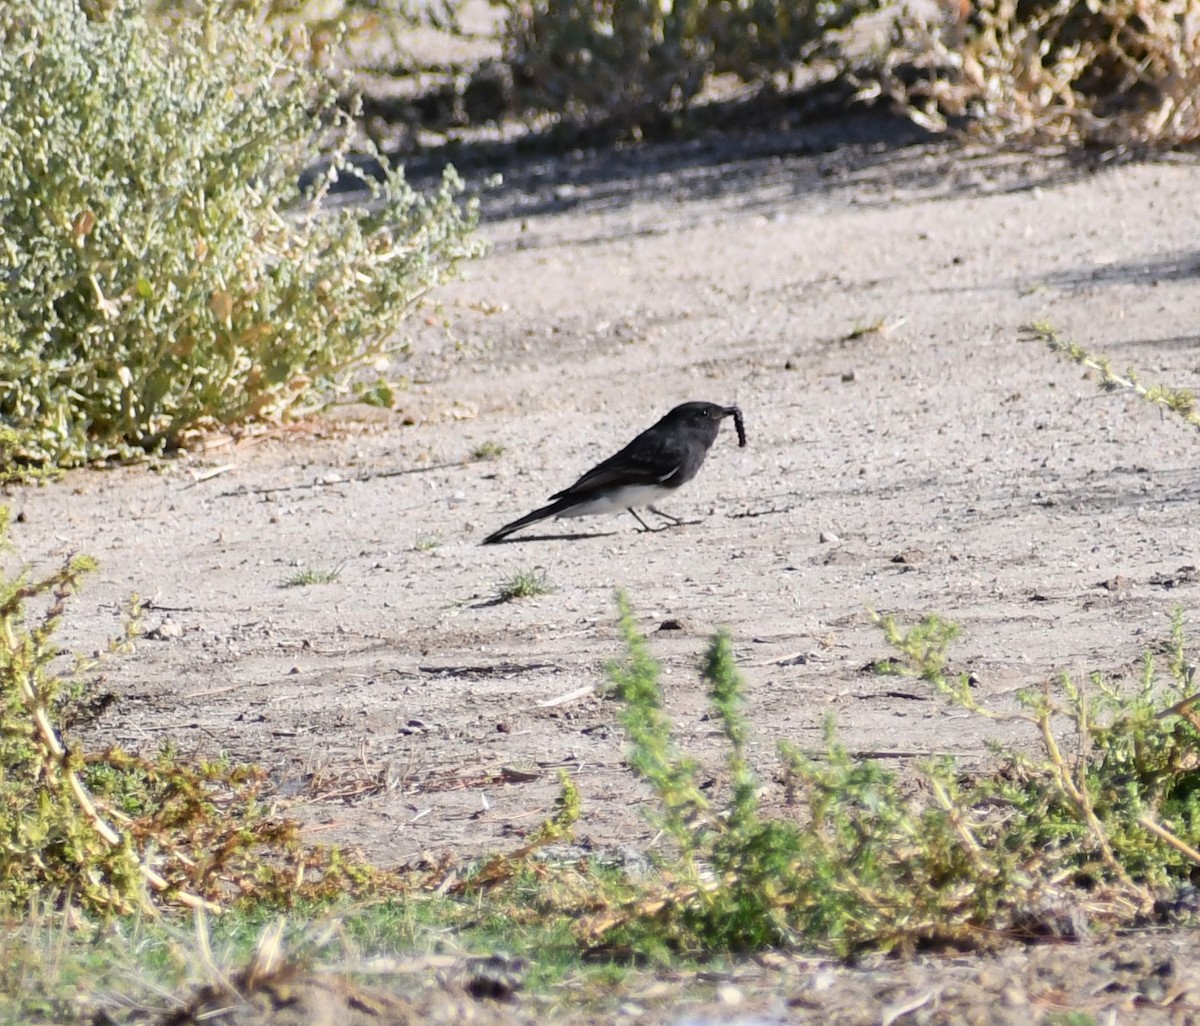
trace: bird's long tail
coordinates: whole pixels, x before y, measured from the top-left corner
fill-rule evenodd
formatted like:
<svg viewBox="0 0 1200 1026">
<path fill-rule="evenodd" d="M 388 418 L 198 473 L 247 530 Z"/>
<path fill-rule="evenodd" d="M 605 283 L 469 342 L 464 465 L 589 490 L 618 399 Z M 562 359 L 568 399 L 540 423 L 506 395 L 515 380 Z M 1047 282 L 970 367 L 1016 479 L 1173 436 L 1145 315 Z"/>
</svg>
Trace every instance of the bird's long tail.
<svg viewBox="0 0 1200 1026">
<path fill-rule="evenodd" d="M 532 512 L 502 527 L 483 540 L 480 544 L 491 544 L 499 542 L 517 530 L 555 515 L 577 503 L 578 499 L 568 499 L 564 498 L 551 503 Z"/>
</svg>

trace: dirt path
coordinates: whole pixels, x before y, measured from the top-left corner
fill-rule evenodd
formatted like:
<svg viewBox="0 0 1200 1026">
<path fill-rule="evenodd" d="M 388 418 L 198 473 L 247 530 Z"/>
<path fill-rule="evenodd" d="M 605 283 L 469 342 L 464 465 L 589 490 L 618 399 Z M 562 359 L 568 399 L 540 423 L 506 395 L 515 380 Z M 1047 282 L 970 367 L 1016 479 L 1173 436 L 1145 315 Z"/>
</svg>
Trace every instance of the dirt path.
<svg viewBox="0 0 1200 1026">
<path fill-rule="evenodd" d="M 151 751 L 163 742 L 265 762 L 289 794 L 317 796 L 298 810 L 318 839 L 352 843 L 389 865 L 450 849 L 462 857 L 513 845 L 552 808 L 557 766 L 571 770 L 584 796 L 583 842 L 642 850 L 652 842 L 641 789 L 627 778 L 613 704 L 579 689 L 605 686 L 604 664 L 618 654 L 612 593 L 626 588 L 660 660 L 682 747 L 706 761 L 720 758 L 694 668 L 713 629 L 727 624 L 746 675 L 756 754 L 770 801 L 775 740 L 816 746 L 824 717 L 834 713 L 851 750 L 884 754 L 895 765 L 937 750 L 979 762 L 991 729 L 941 705 L 918 685 L 868 673 L 865 664 L 887 654 L 868 607 L 910 620 L 935 611 L 963 625 L 953 665 L 976 675 L 979 696 L 998 707 L 1060 670 L 1131 673 L 1178 603 L 1194 618 L 1198 597 L 1196 432 L 1122 394 L 1104 395 L 1073 365 L 1017 338 L 1022 324 L 1041 317 L 1156 382 L 1197 386 L 1195 199 L 1200 171 L 1186 164 L 1135 164 L 1087 174 L 1051 157 L 989 154 L 902 137 L 881 117 L 649 150 L 512 164 L 508 183 L 484 200 L 491 253 L 437 297 L 463 352 L 436 326 L 419 328 L 412 391 L 398 414 L 352 412 L 323 423 L 194 455 L 163 469 L 73 473 L 64 485 L 11 493 L 19 557 L 44 566 L 77 549 L 97 555 L 103 567 L 66 620 L 65 642 L 89 650 L 117 627 L 119 602 L 132 590 L 151 602 L 147 627 L 170 617 L 165 635 L 108 667 L 103 685 L 118 697 L 95 737 Z M 669 507 L 689 525 L 645 536 L 627 516 L 542 525 L 517 544 L 479 547 L 483 535 L 537 505 L 682 400 L 740 404 L 751 444 L 739 450 L 728 424 L 699 476 Z M 494 602 L 498 582 L 524 569 L 544 570 L 553 591 L 534 600 Z M 335 584 L 281 588 L 296 568 L 342 568 Z M 484 442 L 505 448 L 493 462 L 470 459 Z"/>
</svg>

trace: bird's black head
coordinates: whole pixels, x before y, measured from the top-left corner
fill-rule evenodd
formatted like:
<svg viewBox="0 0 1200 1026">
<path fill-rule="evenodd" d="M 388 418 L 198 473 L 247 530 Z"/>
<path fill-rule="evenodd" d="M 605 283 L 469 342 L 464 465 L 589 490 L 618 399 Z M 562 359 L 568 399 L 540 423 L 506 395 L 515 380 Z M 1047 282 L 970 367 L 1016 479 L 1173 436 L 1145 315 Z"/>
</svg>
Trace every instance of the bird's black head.
<svg viewBox="0 0 1200 1026">
<path fill-rule="evenodd" d="M 727 416 L 733 416 L 740 446 L 746 446 L 746 439 L 741 410 L 735 406 L 721 406 L 717 404 L 705 402 L 688 402 L 676 407 L 665 416 L 664 420 L 693 425 L 709 438 L 709 445 L 715 439 L 722 419 Z"/>
</svg>

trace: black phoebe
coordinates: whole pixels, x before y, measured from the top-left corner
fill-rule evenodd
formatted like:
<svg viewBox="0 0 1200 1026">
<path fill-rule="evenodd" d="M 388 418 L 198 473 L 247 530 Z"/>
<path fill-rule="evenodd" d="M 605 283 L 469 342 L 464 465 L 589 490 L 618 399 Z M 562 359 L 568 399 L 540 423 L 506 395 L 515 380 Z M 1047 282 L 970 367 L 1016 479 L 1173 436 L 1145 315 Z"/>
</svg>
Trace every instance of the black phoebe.
<svg viewBox="0 0 1200 1026">
<path fill-rule="evenodd" d="M 628 510 L 646 530 L 650 530 L 633 507 L 646 507 L 658 515 L 680 524 L 678 519 L 655 509 L 653 504 L 695 477 L 718 434 L 721 421 L 726 415 L 734 418 L 740 446 L 747 445 L 742 414 L 737 406 L 726 407 L 706 402 L 689 402 L 675 408 L 617 453 L 580 477 L 574 484 L 552 496 L 550 503 L 502 527 L 486 538 L 482 544 L 496 543 L 523 527 L 550 517 L 572 517 Z"/>
</svg>

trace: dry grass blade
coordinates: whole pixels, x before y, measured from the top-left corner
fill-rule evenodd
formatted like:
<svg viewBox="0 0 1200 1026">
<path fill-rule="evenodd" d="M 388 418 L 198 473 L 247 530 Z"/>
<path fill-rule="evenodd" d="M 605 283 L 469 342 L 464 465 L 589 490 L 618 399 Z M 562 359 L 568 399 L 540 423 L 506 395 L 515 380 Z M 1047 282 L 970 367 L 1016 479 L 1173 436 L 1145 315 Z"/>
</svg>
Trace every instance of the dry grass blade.
<svg viewBox="0 0 1200 1026">
<path fill-rule="evenodd" d="M 1051 724 L 1051 707 L 1048 703 L 1037 718 L 1044 748 L 1054 773 L 1054 780 L 1059 790 L 1077 809 L 1100 852 L 1105 865 L 1127 893 L 1135 898 L 1142 910 L 1149 910 L 1153 905 L 1154 898 L 1148 889 L 1134 882 L 1114 852 L 1107 832 L 1097 815 L 1087 786 L 1077 782 L 1063 757 Z M 1081 703 L 1076 707 L 1077 727 L 1081 738 L 1087 736 L 1086 706 Z"/>
<path fill-rule="evenodd" d="M 930 990 L 902 1004 L 890 1008 L 885 1011 L 880 1021 L 880 1026 L 892 1026 L 905 1016 L 920 1009 L 931 1001 L 936 1002 L 940 992 L 936 990 Z"/>
<path fill-rule="evenodd" d="M 313 969 L 312 964 L 338 931 L 335 922 L 319 924 L 286 945 L 287 921 L 280 919 L 263 928 L 252 956 L 244 967 L 233 971 L 221 965 L 211 950 L 206 921 L 198 915 L 196 927 L 197 958 L 206 980 L 189 999 L 159 1022 L 166 1026 L 198 1026 L 203 1023 L 220 1022 L 237 1026 L 281 1022 L 359 1026 L 382 1022 L 403 1024 L 420 1020 L 413 1003 L 403 998 L 363 988 L 346 977 L 330 971 Z"/>
<path fill-rule="evenodd" d="M 1183 841 L 1170 831 L 1145 814 L 1138 819 L 1139 824 L 1196 864 L 1200 866 L 1200 852 Z"/>
</svg>

